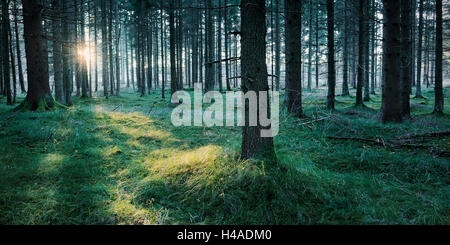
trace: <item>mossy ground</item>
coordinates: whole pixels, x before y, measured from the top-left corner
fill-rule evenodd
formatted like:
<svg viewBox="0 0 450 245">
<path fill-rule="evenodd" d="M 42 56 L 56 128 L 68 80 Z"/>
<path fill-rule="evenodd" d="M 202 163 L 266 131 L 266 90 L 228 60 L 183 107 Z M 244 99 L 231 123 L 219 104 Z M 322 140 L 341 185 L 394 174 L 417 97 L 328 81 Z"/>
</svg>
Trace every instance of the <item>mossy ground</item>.
<svg viewBox="0 0 450 245">
<path fill-rule="evenodd" d="M 424 90 L 427 99 L 412 100 L 413 118 L 401 124 L 382 125 L 378 119 L 381 97 L 373 96 L 366 108 L 353 108 L 354 97 L 337 97 L 337 112 L 326 111 L 323 90 L 305 93 L 305 119 L 295 119 L 282 112 L 280 135 L 274 140 L 280 167 L 267 167 L 264 163 L 239 161 L 240 128 L 218 128 L 174 127 L 169 120 L 173 106 L 160 98 L 160 91 L 143 98 L 129 91 L 121 91 L 123 97 L 75 99 L 73 107 L 67 110 L 54 110 L 41 113 L 29 112 L 11 112 L 12 107 L 5 106 L 1 97 L 0 120 L 0 224 L 450 224 L 450 183 L 449 172 L 450 160 L 441 153 L 450 152 L 450 138 L 421 137 L 412 142 L 423 147 L 385 147 L 364 142 L 331 140 L 327 136 L 351 136 L 389 141 L 403 135 L 437 131 L 450 130 L 450 89 L 446 87 L 446 116 L 432 116 L 433 95 L 431 90 Z"/>
</svg>

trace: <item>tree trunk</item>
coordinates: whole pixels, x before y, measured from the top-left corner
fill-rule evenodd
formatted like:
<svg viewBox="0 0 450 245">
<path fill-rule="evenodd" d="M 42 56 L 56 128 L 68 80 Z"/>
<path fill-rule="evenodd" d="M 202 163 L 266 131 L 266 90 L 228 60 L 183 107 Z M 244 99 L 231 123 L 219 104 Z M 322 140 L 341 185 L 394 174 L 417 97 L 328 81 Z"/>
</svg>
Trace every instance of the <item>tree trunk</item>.
<svg viewBox="0 0 450 245">
<path fill-rule="evenodd" d="M 442 64 L 443 58 L 443 39 L 442 35 L 443 27 L 442 4 L 442 0 L 436 0 L 436 46 L 435 57 L 436 55 L 435 62 L 435 100 L 434 113 L 442 114 L 444 110 L 443 82 L 443 74 L 442 70 L 443 62 Z"/>
<path fill-rule="evenodd" d="M 5 90 L 7 98 L 7 105 L 12 105 L 11 85 L 10 74 L 10 66 L 9 43 L 8 31 L 9 27 L 9 8 L 8 3 L 10 2 L 6 0 L 2 0 L 2 39 L 1 37 L 2 43 L 2 50 L 3 72 L 3 79 L 5 86 Z"/>
<path fill-rule="evenodd" d="M 26 92 L 24 82 L 23 70 L 22 66 L 21 51 L 20 47 L 19 36 L 18 19 L 19 11 L 17 7 L 17 1 L 14 1 L 14 8 L 15 12 L 14 17 L 14 24 L 15 32 L 16 46 L 17 62 L 18 68 L 19 82 L 22 94 Z"/>
<path fill-rule="evenodd" d="M 364 42 L 365 38 L 364 36 L 367 35 L 365 28 L 366 12 L 365 13 L 367 2 L 367 0 L 361 0 L 359 6 L 360 4 L 359 11 L 359 27 L 358 50 L 358 69 L 357 80 L 356 103 L 357 106 L 363 106 L 363 97 L 364 75 L 364 70 L 365 52 L 364 48 L 365 48 Z"/>
<path fill-rule="evenodd" d="M 313 42 L 313 33 L 312 29 L 313 23 L 313 10 L 312 5 L 313 7 L 312 0 L 309 0 L 309 20 L 308 22 L 309 26 L 308 31 L 309 35 L 308 42 L 308 75 L 307 73 L 308 78 L 307 83 L 307 87 L 308 91 L 310 91 L 312 87 L 312 62 Z"/>
<path fill-rule="evenodd" d="M 106 2 L 104 1 L 100 1 L 101 3 L 101 14 L 102 36 L 102 79 L 104 90 L 104 95 L 107 99 L 109 95 L 108 91 L 109 85 L 109 75 L 108 71 L 109 67 L 108 60 L 108 56 L 107 29 L 107 25 Z"/>
<path fill-rule="evenodd" d="M 13 49 L 13 36 L 10 24 L 8 24 L 9 42 L 9 49 L 11 66 L 12 78 L 13 79 L 12 83 L 13 91 L 12 101 L 13 105 L 16 101 L 17 89 L 17 82 L 15 66 L 15 59 Z"/>
<path fill-rule="evenodd" d="M 419 16 L 418 37 L 417 58 L 417 65 L 416 70 L 417 68 L 417 73 L 416 80 L 417 78 L 416 87 L 416 98 L 422 98 L 422 92 L 421 85 L 422 79 L 421 81 L 422 63 L 422 52 L 423 32 L 423 1 L 425 0 L 420 0 L 419 3 Z"/>
<path fill-rule="evenodd" d="M 342 96 L 349 96 L 349 86 L 348 77 L 349 71 L 348 66 L 349 62 L 348 47 L 348 38 L 349 34 L 348 27 L 349 22 L 348 17 L 348 9 L 347 11 L 348 5 L 347 0 L 344 0 L 344 30 L 343 57 L 343 75 L 342 92 Z"/>
<path fill-rule="evenodd" d="M 54 12 L 53 15 L 52 30 L 53 28 L 53 67 L 54 73 L 55 95 L 55 99 L 60 103 L 64 103 L 63 90 L 63 84 L 62 63 L 62 59 L 61 54 L 62 50 L 61 41 L 61 30 L 60 25 L 61 27 L 60 12 L 61 12 L 60 7 L 60 0 L 52 0 L 52 8 Z"/>
<path fill-rule="evenodd" d="M 162 73 L 162 97 L 164 100 L 165 96 L 165 54 L 164 49 L 165 51 L 164 32 L 164 21 L 163 14 L 163 10 L 161 7 L 161 24 L 161 55 Z"/>
<path fill-rule="evenodd" d="M 315 28 L 316 26 L 315 35 L 316 33 L 315 44 L 316 48 L 315 49 L 315 71 L 316 89 L 320 88 L 319 87 L 319 61 L 320 57 L 319 56 L 320 52 L 319 39 L 319 14 L 320 4 L 321 3 L 317 2 L 317 6 L 316 13 L 315 18 L 316 16 Z"/>
<path fill-rule="evenodd" d="M 222 30 L 221 26 L 222 20 L 222 12 L 221 8 L 222 4 L 222 0 L 219 0 L 219 5 L 217 27 L 218 25 L 217 38 L 217 60 L 220 61 L 222 60 Z M 223 92 L 222 75 L 222 62 L 218 62 L 217 65 L 217 74 L 219 86 L 219 91 Z"/>
<path fill-rule="evenodd" d="M 266 27 L 265 23 L 266 17 L 265 5 L 264 1 L 256 0 L 242 0 L 241 15 L 241 26 L 242 44 L 241 56 L 242 90 L 245 94 L 249 91 L 254 91 L 258 96 L 258 108 L 260 108 L 259 91 L 269 93 L 266 59 Z M 244 159 L 261 157 L 274 160 L 275 156 L 273 141 L 273 137 L 261 137 L 261 131 L 267 128 L 259 126 L 251 126 L 248 120 L 245 120 L 245 124 L 242 135 L 242 156 Z M 247 100 L 245 100 L 245 111 L 246 119 L 249 114 L 249 105 Z M 300 2 L 290 0 L 294 4 L 300 7 Z M 267 106 L 267 115 L 269 115 L 269 106 Z M 269 99 L 267 95 L 267 105 L 269 104 Z M 260 116 L 259 114 L 257 122 L 260 122 Z M 301 15 L 297 11 L 294 15 Z"/>
<path fill-rule="evenodd" d="M 71 57 L 71 53 L 72 47 L 70 44 L 69 23 L 65 21 L 60 24 L 62 24 L 62 35 L 63 39 L 62 46 L 62 58 L 63 80 L 63 85 L 64 101 L 67 106 L 72 106 L 72 95 L 73 83 L 72 79 L 73 77 Z M 69 9 L 67 5 L 67 0 L 60 0 L 62 1 L 61 5 L 65 18 L 69 18 Z"/>
<path fill-rule="evenodd" d="M 328 86 L 327 107 L 333 111 L 335 108 L 335 98 L 336 76 L 335 63 L 334 30 L 334 0 L 327 0 L 327 28 L 328 32 L 327 34 L 328 44 L 327 42 L 328 50 Z"/>
<path fill-rule="evenodd" d="M 411 73 L 411 38 L 411 0 L 401 0 L 401 54 L 402 52 L 401 61 L 401 96 L 402 116 L 406 117 L 410 117 L 410 107 Z"/>
<path fill-rule="evenodd" d="M 225 8 L 224 11 L 224 25 L 225 31 L 224 29 L 225 35 L 225 55 L 226 63 L 225 61 L 226 71 L 226 81 L 227 91 L 231 91 L 230 70 L 230 63 L 228 59 L 230 56 L 230 38 L 229 34 L 230 28 L 229 29 L 228 10 L 229 12 L 228 8 Z M 228 6 L 228 0 L 225 0 L 225 6 Z"/>
<path fill-rule="evenodd" d="M 170 60 L 171 82 L 171 95 L 173 95 L 178 89 L 178 83 L 176 65 L 175 54 L 176 56 L 175 38 L 176 40 L 175 33 L 175 27 L 174 6 L 174 1 L 176 0 L 170 0 L 169 15 L 169 27 L 170 35 Z"/>
<path fill-rule="evenodd" d="M 280 77 L 281 71 L 280 73 L 281 67 L 281 48 L 280 27 L 280 0 L 275 0 L 275 77 L 276 75 L 275 80 L 276 91 L 280 91 Z"/>
<path fill-rule="evenodd" d="M 206 71 L 205 92 L 207 92 L 213 90 L 214 88 L 215 83 L 213 66 L 214 56 L 214 45 L 213 22 L 212 9 L 211 11 L 212 5 L 212 1 L 210 0 L 206 0 L 207 6 L 206 4 L 207 9 L 206 30 L 206 63 L 207 61 L 206 67 Z"/>
<path fill-rule="evenodd" d="M 297 117 L 302 117 L 302 92 L 301 69 L 301 2 L 294 0 L 285 0 L 286 27 L 285 32 L 286 36 L 285 43 L 286 51 L 286 100 L 288 111 Z"/>
<path fill-rule="evenodd" d="M 369 17 L 369 11 L 370 5 L 369 0 L 365 0 L 365 7 L 364 12 L 365 10 L 364 21 L 364 30 L 365 35 L 363 36 L 364 54 L 364 101 L 368 102 L 369 100 L 370 102 L 370 95 L 369 70 L 370 66 L 369 61 L 369 35 L 370 37 L 369 23 L 372 17 Z"/>
<path fill-rule="evenodd" d="M 110 89 L 110 95 L 114 95 L 114 91 L 115 79 L 120 79 L 114 76 L 114 64 L 113 43 L 113 35 L 112 37 L 113 29 L 113 1 L 109 0 L 109 6 L 108 4 L 109 9 L 108 22 L 108 36 L 106 40 L 107 40 L 109 59 Z"/>
<path fill-rule="evenodd" d="M 401 49 L 400 51 L 401 43 L 399 37 L 400 29 L 400 1 L 383 0 L 384 8 L 384 40 L 385 44 L 384 59 L 384 74 L 385 80 L 383 88 L 382 103 L 382 123 L 393 122 L 402 122 L 402 112 L 401 103 L 398 102 L 401 95 L 400 86 Z"/>
<path fill-rule="evenodd" d="M 120 26 L 119 11 L 119 1 L 115 1 L 114 3 L 115 27 L 115 53 L 116 53 L 115 57 L 116 77 L 116 96 L 120 96 L 120 69 L 119 59 L 120 59 L 119 53 L 120 37 L 120 29 L 119 24 Z"/>
<path fill-rule="evenodd" d="M 147 61 L 148 65 L 147 72 L 147 87 L 149 95 L 151 93 L 152 85 L 153 73 L 152 69 L 153 69 L 152 63 L 153 49 L 153 40 L 152 36 L 153 32 L 153 20 L 151 16 L 151 12 L 148 13 L 148 17 L 149 28 L 147 32 Z"/>
<path fill-rule="evenodd" d="M 24 102 L 16 109 L 38 111 L 44 111 L 55 106 L 56 102 L 52 96 L 50 90 L 48 68 L 48 58 L 42 25 L 42 11 L 44 7 L 38 0 L 22 0 L 23 8 L 24 31 L 25 43 L 25 47 L 27 64 L 28 90 L 27 96 Z"/>
<path fill-rule="evenodd" d="M 98 90 L 98 63 L 97 58 L 98 60 L 98 56 L 97 51 L 98 53 L 97 40 L 98 36 L 97 31 L 98 26 L 97 22 L 98 12 L 98 8 L 96 3 L 95 2 L 93 6 L 94 8 L 94 46 L 95 50 L 94 52 L 95 56 L 94 61 L 94 67 L 95 85 L 95 92 L 99 91 Z M 128 59 L 127 60 L 128 62 Z"/>
</svg>

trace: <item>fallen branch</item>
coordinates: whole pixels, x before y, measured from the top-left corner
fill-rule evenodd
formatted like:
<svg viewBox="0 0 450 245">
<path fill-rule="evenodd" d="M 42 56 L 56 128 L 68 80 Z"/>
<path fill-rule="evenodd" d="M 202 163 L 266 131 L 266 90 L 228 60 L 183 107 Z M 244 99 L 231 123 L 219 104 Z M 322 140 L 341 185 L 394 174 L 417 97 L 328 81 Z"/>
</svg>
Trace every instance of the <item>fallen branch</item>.
<svg viewBox="0 0 450 245">
<path fill-rule="evenodd" d="M 409 139 L 413 138 L 430 137 L 443 137 L 450 136 L 450 131 L 442 131 L 440 132 L 429 132 L 422 134 L 412 134 L 404 135 L 397 138 L 401 139 Z"/>
<path fill-rule="evenodd" d="M 320 118 L 315 120 L 310 121 L 300 124 L 300 126 L 306 125 L 309 124 L 313 124 L 313 123 L 322 121 L 331 118 L 329 117 L 322 117 L 324 118 Z"/>
<path fill-rule="evenodd" d="M 342 137 L 332 136 L 328 136 L 328 139 L 339 140 L 350 140 L 364 142 L 372 143 L 378 145 L 385 147 L 388 146 L 394 147 L 392 146 L 395 146 L 388 142 L 386 142 L 382 139 L 370 139 L 354 137 Z"/>
</svg>

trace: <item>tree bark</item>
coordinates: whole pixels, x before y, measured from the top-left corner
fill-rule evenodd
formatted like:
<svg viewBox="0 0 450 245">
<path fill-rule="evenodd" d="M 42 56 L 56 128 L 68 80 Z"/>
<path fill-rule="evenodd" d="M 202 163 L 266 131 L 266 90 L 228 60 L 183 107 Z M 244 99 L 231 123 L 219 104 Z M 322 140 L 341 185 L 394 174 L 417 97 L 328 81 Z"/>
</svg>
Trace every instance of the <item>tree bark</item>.
<svg viewBox="0 0 450 245">
<path fill-rule="evenodd" d="M 275 77 L 276 75 L 275 80 L 276 91 L 280 91 L 280 77 L 281 71 L 280 73 L 281 67 L 281 48 L 280 27 L 280 0 L 275 0 Z"/>
<path fill-rule="evenodd" d="M 384 8 L 384 39 L 385 43 L 384 60 L 384 74 L 385 80 L 383 88 L 382 103 L 382 123 L 393 122 L 402 122 L 402 116 L 401 103 L 398 102 L 401 95 L 400 82 L 401 52 L 399 48 L 401 44 L 399 37 L 400 29 L 400 1 L 383 0 Z"/>
<path fill-rule="evenodd" d="M 367 35 L 365 28 L 366 13 L 365 13 L 367 2 L 367 0 L 361 0 L 359 4 L 360 5 L 359 10 L 359 26 L 358 49 L 358 55 L 357 80 L 356 103 L 357 106 L 363 106 L 363 96 L 364 76 L 364 63 L 365 59 L 364 40 L 365 39 L 364 35 Z"/>
<path fill-rule="evenodd" d="M 108 60 L 108 56 L 107 29 L 107 25 L 106 2 L 104 1 L 100 1 L 101 3 L 101 9 L 102 41 L 102 79 L 104 91 L 104 95 L 107 99 L 109 95 L 108 91 L 109 85 L 109 75 L 108 71 L 109 67 Z"/>
<path fill-rule="evenodd" d="M 19 38 L 18 18 L 19 12 L 17 5 L 17 1 L 14 1 L 14 8 L 15 12 L 14 17 L 14 24 L 15 32 L 16 46 L 17 62 L 18 68 L 19 82 L 22 94 L 26 92 L 24 82 L 23 69 L 22 65 L 21 52 Z"/>
<path fill-rule="evenodd" d="M 28 89 L 27 97 L 17 109 L 37 111 L 44 111 L 55 106 L 56 102 L 52 96 L 50 90 L 48 68 L 48 56 L 46 48 L 46 40 L 44 39 L 42 23 L 42 11 L 44 7 L 38 0 L 22 0 L 23 8 L 24 32 L 25 42 L 25 46 L 27 65 Z"/>
<path fill-rule="evenodd" d="M 417 58 L 417 63 L 416 70 L 417 68 L 417 73 L 416 80 L 417 78 L 416 87 L 416 98 L 422 98 L 422 92 L 421 85 L 422 79 L 421 81 L 422 63 L 422 52 L 423 32 L 423 1 L 425 0 L 420 0 L 419 3 L 419 18 L 418 33 L 418 37 Z"/>
<path fill-rule="evenodd" d="M 64 103 L 63 90 L 63 84 L 62 63 L 62 59 L 61 54 L 62 50 L 61 41 L 61 28 L 60 11 L 61 13 L 60 6 L 60 0 L 52 0 L 52 8 L 54 12 L 53 15 L 52 30 L 53 28 L 53 68 L 54 72 L 55 94 L 55 99 L 60 103 Z"/>
<path fill-rule="evenodd" d="M 3 72 L 3 81 L 5 85 L 5 90 L 7 98 L 7 105 L 12 105 L 11 85 L 10 74 L 10 67 L 9 44 L 9 37 L 8 33 L 9 25 L 9 8 L 8 3 L 10 2 L 6 0 L 2 0 L 2 39 L 1 37 L 2 43 L 2 50 Z"/>
<path fill-rule="evenodd" d="M 265 5 L 264 1 L 256 0 L 242 0 L 241 6 L 241 24 L 242 46 L 241 55 L 242 91 L 245 93 L 249 91 L 253 91 L 258 94 L 261 91 L 269 93 L 266 59 L 266 16 Z M 272 137 L 261 137 L 261 132 L 264 128 L 260 126 L 249 126 L 249 120 L 245 120 L 245 125 L 242 134 L 242 157 L 245 159 L 262 157 L 271 160 L 275 158 L 274 146 Z M 247 102 L 245 104 L 245 115 L 249 115 L 249 106 Z M 269 98 L 267 96 L 267 106 L 269 102 Z M 268 110 L 266 115 L 270 115 Z"/>
<path fill-rule="evenodd" d="M 312 6 L 313 6 L 312 0 L 309 0 L 309 19 L 308 23 L 309 27 L 308 30 L 309 34 L 308 43 L 308 63 L 307 86 L 307 90 L 309 90 L 310 91 L 312 87 L 312 63 L 313 43 L 313 33 L 312 29 L 313 23 L 313 10 Z"/>
<path fill-rule="evenodd" d="M 120 39 L 120 29 L 119 24 L 120 26 L 119 11 L 119 1 L 115 1 L 114 5 L 115 25 L 115 49 L 116 56 L 115 54 L 116 80 L 116 96 L 120 96 L 120 74 L 121 74 L 119 61 L 120 57 L 119 55 Z"/>
<path fill-rule="evenodd" d="M 178 84 L 177 73 L 175 56 L 176 54 L 175 30 L 175 26 L 174 7 L 175 7 L 174 2 L 176 0 L 170 0 L 169 13 L 169 27 L 170 35 L 170 60 L 171 82 L 171 95 L 173 95 L 178 89 Z"/>
<path fill-rule="evenodd" d="M 402 52 L 401 61 L 401 96 L 402 116 L 406 117 L 410 117 L 410 107 L 411 73 L 411 53 L 411 16 L 411 0 L 401 0 L 401 54 Z"/>
<path fill-rule="evenodd" d="M 206 0 L 206 8 L 207 8 L 206 12 L 207 16 L 206 21 L 206 57 L 207 65 L 206 63 L 205 92 L 207 92 L 213 90 L 214 88 L 215 83 L 213 65 L 214 57 L 214 53 L 213 22 L 212 9 L 211 11 L 212 5 L 212 1 L 210 0 Z"/>
<path fill-rule="evenodd" d="M 334 0 L 327 0 L 327 27 L 328 31 L 327 35 L 328 43 L 327 42 L 328 50 L 328 86 L 327 107 L 333 111 L 335 108 L 335 98 L 336 76 L 335 63 L 334 30 Z"/>
<path fill-rule="evenodd" d="M 286 29 L 285 30 L 286 37 L 285 41 L 286 53 L 286 100 L 288 111 L 297 117 L 302 117 L 302 91 L 301 68 L 301 17 L 301 2 L 294 0 L 285 0 Z"/>
<path fill-rule="evenodd" d="M 443 82 L 443 74 L 442 70 L 443 62 L 442 64 L 443 58 L 443 40 L 442 35 L 443 27 L 442 4 L 442 0 L 436 0 L 436 44 L 435 57 L 436 55 L 435 62 L 435 100 L 434 113 L 442 114 L 444 110 Z"/>
</svg>

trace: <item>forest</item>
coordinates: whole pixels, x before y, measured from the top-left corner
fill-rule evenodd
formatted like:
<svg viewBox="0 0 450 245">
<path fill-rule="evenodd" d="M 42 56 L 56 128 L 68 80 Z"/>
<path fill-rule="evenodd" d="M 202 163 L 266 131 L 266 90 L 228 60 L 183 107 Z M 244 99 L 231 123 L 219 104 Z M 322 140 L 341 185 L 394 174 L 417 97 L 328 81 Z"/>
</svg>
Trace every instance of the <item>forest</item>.
<svg viewBox="0 0 450 245">
<path fill-rule="evenodd" d="M 450 225 L 450 2 L 446 0 L 103 0 L 0 0 L 0 225 L 92 225 L 285 225 L 335 224 L 342 225 Z M 194 124 L 175 123 L 177 116 Z"/>
</svg>

